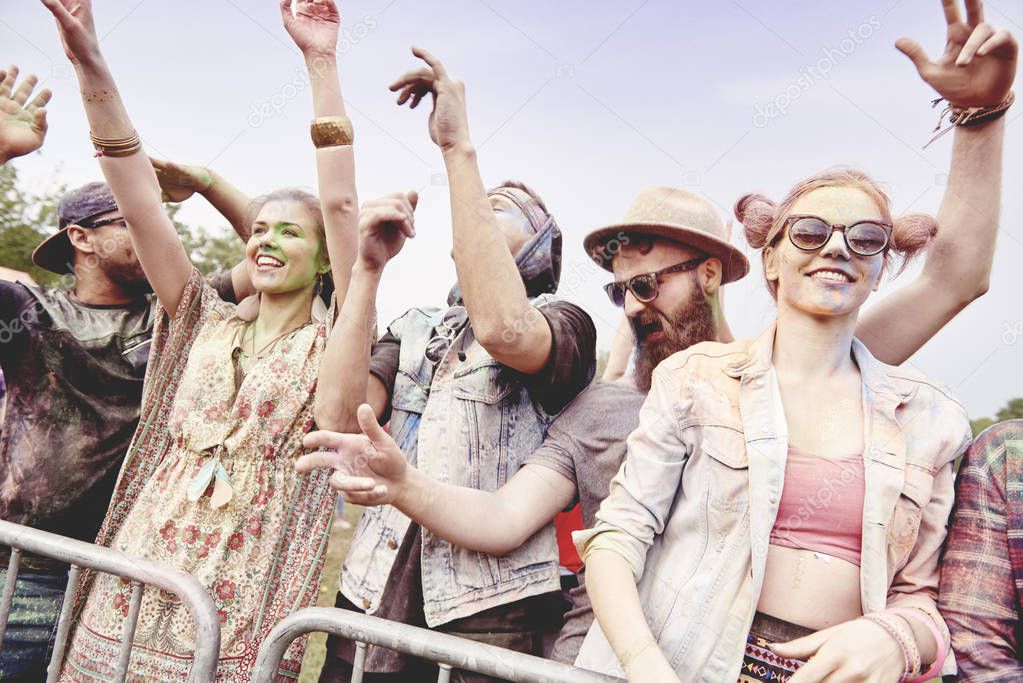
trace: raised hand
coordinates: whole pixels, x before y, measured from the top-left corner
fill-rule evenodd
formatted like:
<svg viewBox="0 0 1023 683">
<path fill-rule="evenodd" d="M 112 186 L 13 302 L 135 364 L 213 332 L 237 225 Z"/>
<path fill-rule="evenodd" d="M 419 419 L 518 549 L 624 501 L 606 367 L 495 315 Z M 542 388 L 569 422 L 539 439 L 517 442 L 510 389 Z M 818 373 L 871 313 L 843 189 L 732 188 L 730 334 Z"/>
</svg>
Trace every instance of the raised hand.
<svg viewBox="0 0 1023 683">
<path fill-rule="evenodd" d="M 40 0 L 55 17 L 66 55 L 73 64 L 80 64 L 92 61 L 99 57 L 100 51 L 93 16 L 91 0 Z"/>
<path fill-rule="evenodd" d="M 340 15 L 333 0 L 281 0 L 280 7 L 285 28 L 303 54 L 333 54 L 336 48 L 340 24 Z"/>
<path fill-rule="evenodd" d="M 415 237 L 414 220 L 414 211 L 419 198 L 415 191 L 407 193 L 393 193 L 381 198 L 368 201 L 361 207 L 359 214 L 359 244 L 358 262 L 361 267 L 371 271 L 378 272 L 399 252 L 407 239 Z"/>
<path fill-rule="evenodd" d="M 959 7 L 959 0 L 942 0 L 947 26 L 947 40 L 944 52 L 938 59 L 931 61 L 920 44 L 910 38 L 902 37 L 896 43 L 896 47 L 913 61 L 921 77 L 945 99 L 959 108 L 1000 104 L 1008 94 L 1015 77 L 1018 54 L 1018 45 L 1014 37 L 1005 29 L 998 29 L 984 22 L 982 0 L 965 0 L 966 18 L 964 22 Z"/>
<path fill-rule="evenodd" d="M 47 129 L 46 112 L 44 108 L 53 95 L 49 89 L 42 89 L 33 99 L 28 100 L 38 82 L 37 76 L 29 74 L 15 89 L 15 84 L 19 73 L 18 68 L 13 65 L 6 70 L 0 69 L 0 165 L 13 158 L 23 156 L 40 148 L 44 141 Z"/>
<path fill-rule="evenodd" d="M 214 185 L 214 175 L 205 167 L 177 164 L 167 160 L 160 160 L 150 157 L 150 161 L 153 167 L 162 191 L 162 197 L 164 201 L 177 203 L 188 199 L 196 192 L 204 192 Z"/>
<path fill-rule="evenodd" d="M 302 456 L 295 463 L 296 470 L 305 473 L 317 468 L 330 467 L 336 470 L 329 479 L 330 486 L 343 494 L 346 501 L 362 505 L 393 504 L 401 494 L 409 468 L 406 457 L 396 443 L 377 422 L 372 407 L 363 403 L 358 409 L 357 416 L 362 434 L 344 434 L 328 431 L 311 432 L 304 437 L 303 444 L 306 448 L 320 449 L 313 453 Z"/>
<path fill-rule="evenodd" d="M 429 120 L 429 132 L 432 140 L 444 150 L 470 143 L 466 107 L 464 82 L 450 76 L 440 61 L 426 50 L 414 47 L 412 51 L 413 55 L 425 62 L 428 66 L 406 73 L 389 86 L 391 91 L 400 91 L 397 101 L 398 105 L 402 105 L 411 99 L 410 108 L 414 109 L 427 94 L 433 95 L 433 108 Z"/>
</svg>

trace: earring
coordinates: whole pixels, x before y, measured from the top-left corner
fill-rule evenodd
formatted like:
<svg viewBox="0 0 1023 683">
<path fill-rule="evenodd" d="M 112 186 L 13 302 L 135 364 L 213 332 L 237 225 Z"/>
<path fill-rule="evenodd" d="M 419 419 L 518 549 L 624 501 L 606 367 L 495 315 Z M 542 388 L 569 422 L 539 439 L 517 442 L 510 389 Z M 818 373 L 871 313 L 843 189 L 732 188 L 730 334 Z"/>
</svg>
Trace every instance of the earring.
<svg viewBox="0 0 1023 683">
<path fill-rule="evenodd" d="M 319 297 L 323 290 L 323 283 L 324 275 L 318 272 L 316 284 L 314 290 L 314 296 Z"/>
</svg>

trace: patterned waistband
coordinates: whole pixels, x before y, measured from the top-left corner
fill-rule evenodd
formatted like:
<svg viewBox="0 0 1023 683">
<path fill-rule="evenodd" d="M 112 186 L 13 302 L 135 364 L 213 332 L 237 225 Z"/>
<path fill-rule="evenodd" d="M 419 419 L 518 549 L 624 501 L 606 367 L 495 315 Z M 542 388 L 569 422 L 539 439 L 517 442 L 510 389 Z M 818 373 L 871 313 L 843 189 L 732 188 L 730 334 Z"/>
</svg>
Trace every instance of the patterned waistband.
<svg viewBox="0 0 1023 683">
<path fill-rule="evenodd" d="M 805 661 L 787 659 L 776 655 L 768 648 L 768 644 L 785 642 L 811 634 L 814 630 L 757 612 L 755 616 L 747 640 L 742 668 L 737 683 L 758 683 L 762 682 L 785 683 L 789 678 Z"/>
</svg>

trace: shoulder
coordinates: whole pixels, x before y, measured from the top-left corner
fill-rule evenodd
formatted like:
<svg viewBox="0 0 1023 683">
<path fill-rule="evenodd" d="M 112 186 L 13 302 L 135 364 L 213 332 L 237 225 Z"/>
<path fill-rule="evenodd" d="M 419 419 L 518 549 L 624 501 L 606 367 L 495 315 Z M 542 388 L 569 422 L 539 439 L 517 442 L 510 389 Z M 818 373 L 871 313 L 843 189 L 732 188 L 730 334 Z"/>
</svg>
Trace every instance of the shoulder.
<svg viewBox="0 0 1023 683">
<path fill-rule="evenodd" d="M 935 415 L 935 419 L 956 420 L 968 426 L 969 421 L 968 412 L 947 386 L 932 379 L 918 369 L 908 365 L 891 366 L 876 360 L 885 373 L 894 390 L 907 399 L 907 404 L 915 410 L 925 410 Z"/>
<path fill-rule="evenodd" d="M 404 330 L 421 327 L 425 325 L 432 325 L 432 322 L 442 310 L 440 307 L 415 307 L 409 309 L 389 323 L 387 330 L 396 337 L 400 338 Z"/>
<path fill-rule="evenodd" d="M 593 382 L 578 395 L 555 419 L 555 423 L 564 427 L 570 425 L 591 425 L 596 427 L 613 421 L 607 419 L 609 411 L 620 412 L 637 412 L 645 399 L 647 394 L 631 386 L 620 382 L 598 380 Z"/>
<path fill-rule="evenodd" d="M 654 371 L 655 379 L 660 378 L 662 381 L 672 375 L 681 374 L 710 374 L 721 373 L 738 368 L 749 359 L 749 350 L 754 340 L 743 340 L 727 343 L 708 341 L 695 344 L 668 357 Z"/>
</svg>

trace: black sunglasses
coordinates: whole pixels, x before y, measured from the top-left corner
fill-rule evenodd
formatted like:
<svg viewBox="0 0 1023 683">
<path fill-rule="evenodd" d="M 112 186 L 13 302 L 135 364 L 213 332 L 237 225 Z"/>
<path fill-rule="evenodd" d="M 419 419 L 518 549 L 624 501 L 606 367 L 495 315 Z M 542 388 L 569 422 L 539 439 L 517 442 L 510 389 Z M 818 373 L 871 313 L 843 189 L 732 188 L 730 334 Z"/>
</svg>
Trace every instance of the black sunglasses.
<svg viewBox="0 0 1023 683">
<path fill-rule="evenodd" d="M 118 222 L 122 222 L 126 220 L 121 216 L 115 216 L 109 218 L 92 221 L 81 221 L 75 224 L 80 227 L 88 229 L 94 229 Z"/>
<path fill-rule="evenodd" d="M 852 252 L 861 256 L 872 256 L 880 253 L 888 247 L 893 226 L 885 221 L 873 220 L 859 221 L 851 225 L 831 224 L 816 216 L 810 215 L 793 215 L 786 218 L 789 239 L 794 246 L 804 251 L 815 251 L 827 244 L 835 230 L 841 230 L 847 247 Z"/>
<path fill-rule="evenodd" d="M 657 271 L 634 276 L 622 282 L 612 282 L 604 285 L 604 289 L 614 306 L 623 307 L 625 302 L 626 291 L 631 291 L 635 298 L 642 303 L 647 303 L 654 300 L 658 295 L 660 277 L 668 274 L 693 270 L 710 256 L 701 256 Z"/>
</svg>

